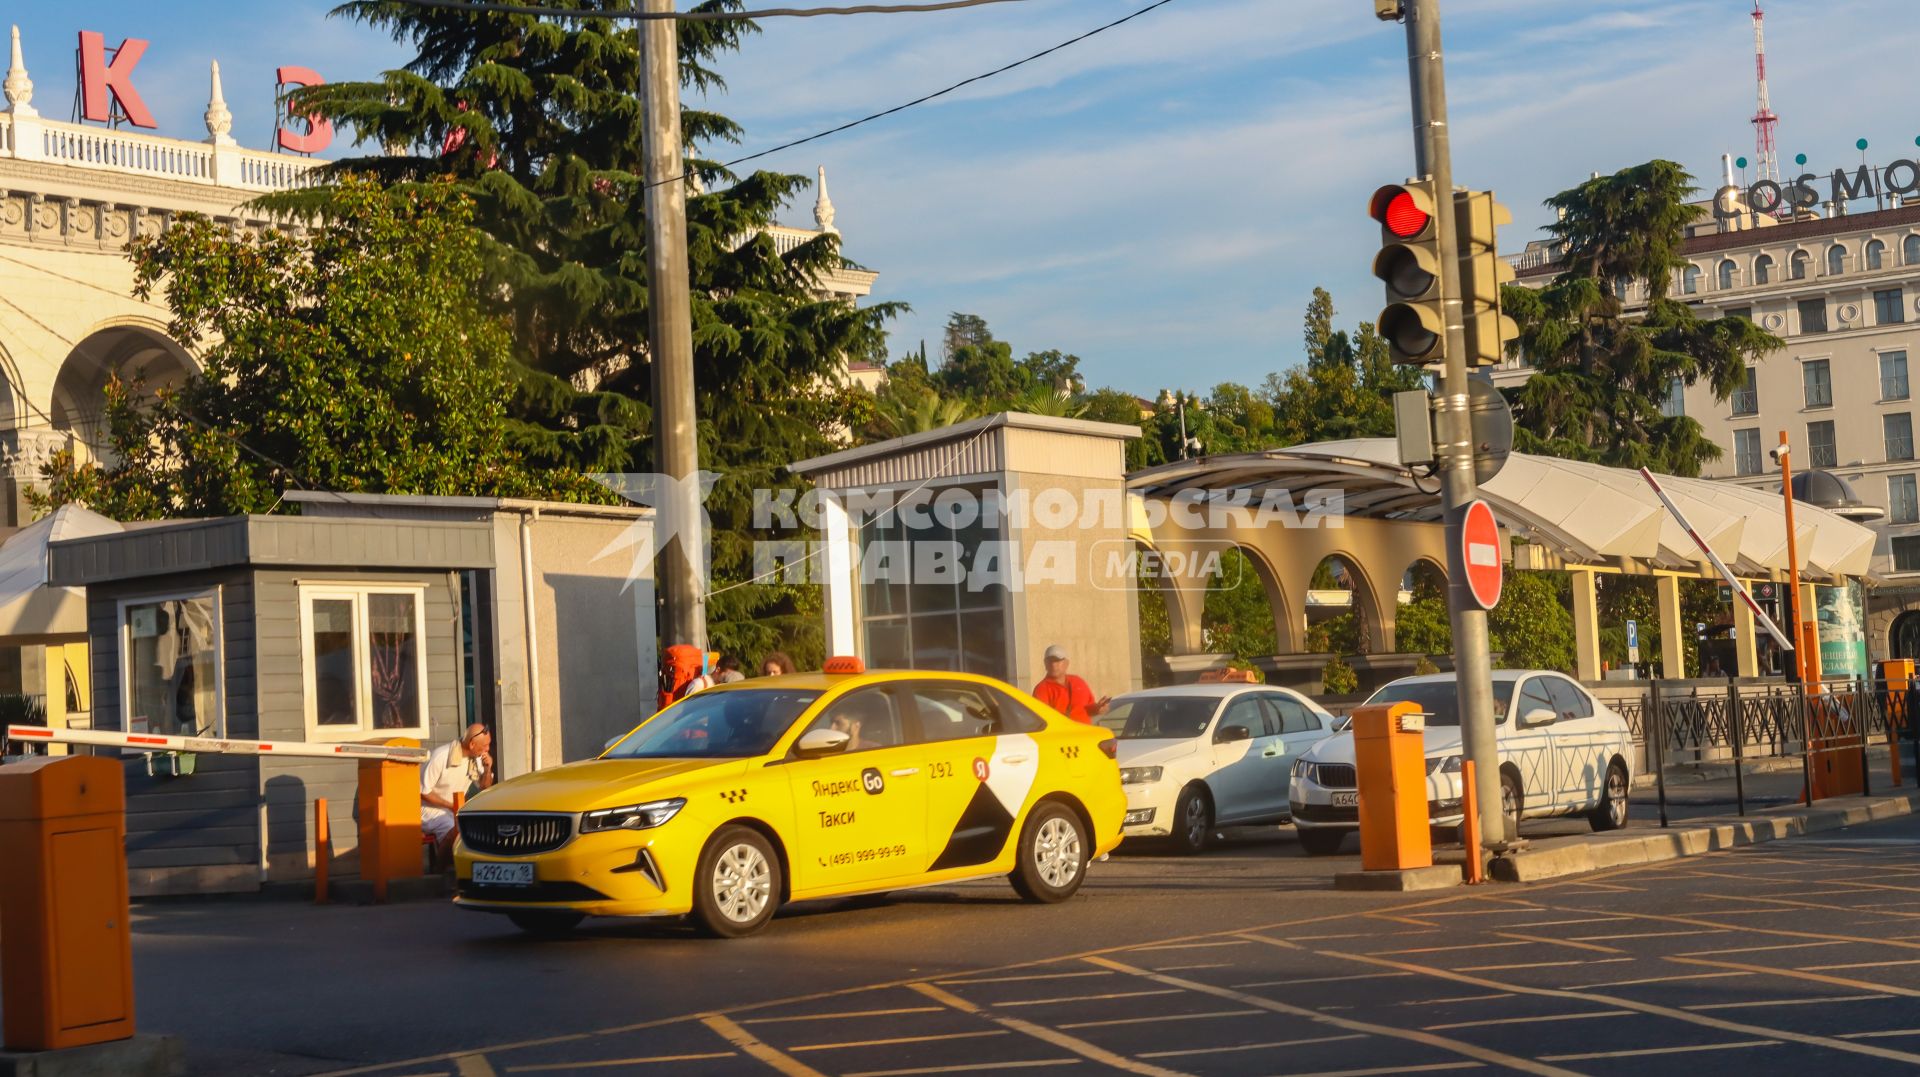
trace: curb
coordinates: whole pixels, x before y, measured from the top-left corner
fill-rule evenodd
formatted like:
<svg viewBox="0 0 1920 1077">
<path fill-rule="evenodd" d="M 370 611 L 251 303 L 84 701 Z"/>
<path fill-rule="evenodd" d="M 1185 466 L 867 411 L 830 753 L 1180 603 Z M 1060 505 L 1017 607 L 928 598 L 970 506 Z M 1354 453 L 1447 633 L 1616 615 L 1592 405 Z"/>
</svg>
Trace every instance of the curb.
<svg viewBox="0 0 1920 1077">
<path fill-rule="evenodd" d="M 1577 844 L 1529 850 L 1492 859 L 1490 877 L 1503 882 L 1534 882 L 1611 868 L 1659 862 L 1775 840 L 1828 831 L 1912 814 L 1920 810 L 1920 791 L 1888 796 L 1839 798 L 1811 808 L 1776 809 L 1744 817 L 1710 820 L 1702 824 L 1596 839 L 1578 839 Z"/>
</svg>

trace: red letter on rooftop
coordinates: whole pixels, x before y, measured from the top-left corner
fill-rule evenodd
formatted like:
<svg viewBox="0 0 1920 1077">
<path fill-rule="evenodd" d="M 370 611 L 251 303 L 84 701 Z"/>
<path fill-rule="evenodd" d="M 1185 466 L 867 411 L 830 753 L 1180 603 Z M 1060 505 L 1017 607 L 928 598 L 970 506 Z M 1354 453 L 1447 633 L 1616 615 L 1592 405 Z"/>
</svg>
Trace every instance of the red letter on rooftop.
<svg viewBox="0 0 1920 1077">
<path fill-rule="evenodd" d="M 314 154 L 322 152 L 329 146 L 335 131 L 330 121 L 318 115 L 304 117 L 308 124 L 308 131 L 301 135 L 282 126 L 276 128 L 278 146 L 295 153 Z M 324 85 L 324 79 L 311 68 L 293 65 L 277 67 L 276 78 L 282 87 L 296 87 Z"/>
<path fill-rule="evenodd" d="M 83 116 L 89 120 L 104 122 L 111 118 L 111 101 L 117 100 L 130 123 L 137 127 L 154 128 L 158 126 L 131 82 L 131 75 L 150 43 L 146 40 L 129 38 L 123 40 L 110 67 L 106 62 L 103 36 L 98 32 L 82 31 L 79 35 L 79 50 Z"/>
</svg>

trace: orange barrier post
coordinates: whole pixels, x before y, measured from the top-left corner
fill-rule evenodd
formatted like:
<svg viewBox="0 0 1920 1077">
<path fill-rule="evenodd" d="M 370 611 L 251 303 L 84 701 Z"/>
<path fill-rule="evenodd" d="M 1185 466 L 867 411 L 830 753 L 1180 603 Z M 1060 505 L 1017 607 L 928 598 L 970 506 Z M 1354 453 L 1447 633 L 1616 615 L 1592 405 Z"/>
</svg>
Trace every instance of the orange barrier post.
<svg viewBox="0 0 1920 1077">
<path fill-rule="evenodd" d="M 315 903 L 325 905 L 328 900 L 329 873 L 332 854 L 330 834 L 330 824 L 327 798 L 316 798 L 314 827 L 315 837 Z"/>
<path fill-rule="evenodd" d="M 422 873 L 419 851 L 422 831 L 419 780 L 420 768 L 416 764 L 383 760 L 362 760 L 359 764 L 358 799 L 361 877 L 370 881 L 375 902 L 386 902 L 389 879 L 419 877 Z M 418 742 L 402 739 L 387 742 L 411 747 Z"/>
<path fill-rule="evenodd" d="M 4 945 L 0 945 L 0 991 L 6 998 L 0 1042 L 9 1051 L 51 1051 L 132 1038 L 135 1033 L 125 829 L 124 777 L 118 758 L 71 755 L 19 761 L 0 768 L 0 905 L 0 922 L 5 924 Z"/>
<path fill-rule="evenodd" d="M 1352 719 L 1357 771 L 1362 863 L 1364 871 L 1389 871 L 1433 866 L 1423 739 L 1424 716 L 1418 704 L 1401 702 L 1357 708 Z"/>
<path fill-rule="evenodd" d="M 1462 802 L 1464 816 L 1463 831 L 1463 841 L 1467 856 L 1467 882 L 1471 885 L 1485 883 L 1485 871 L 1478 814 L 1474 764 L 1471 760 L 1464 760 L 1462 778 L 1464 784 Z"/>
</svg>

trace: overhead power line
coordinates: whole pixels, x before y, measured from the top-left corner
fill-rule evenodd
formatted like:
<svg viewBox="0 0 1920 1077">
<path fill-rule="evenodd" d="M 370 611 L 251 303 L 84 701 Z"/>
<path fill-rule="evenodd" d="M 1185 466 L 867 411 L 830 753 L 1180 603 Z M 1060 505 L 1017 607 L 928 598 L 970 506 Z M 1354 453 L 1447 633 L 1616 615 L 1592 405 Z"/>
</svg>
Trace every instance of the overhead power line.
<svg viewBox="0 0 1920 1077">
<path fill-rule="evenodd" d="M 776 8 L 731 12 L 646 12 L 638 10 L 591 10 L 489 2 L 485 0 L 399 0 L 411 6 L 482 13 L 517 14 L 557 18 L 645 21 L 664 20 L 695 21 L 748 20 L 776 17 L 805 17 L 868 14 L 899 14 L 931 12 L 1027 0 L 950 0 L 921 4 L 867 4 L 838 7 L 810 8 Z"/>
</svg>

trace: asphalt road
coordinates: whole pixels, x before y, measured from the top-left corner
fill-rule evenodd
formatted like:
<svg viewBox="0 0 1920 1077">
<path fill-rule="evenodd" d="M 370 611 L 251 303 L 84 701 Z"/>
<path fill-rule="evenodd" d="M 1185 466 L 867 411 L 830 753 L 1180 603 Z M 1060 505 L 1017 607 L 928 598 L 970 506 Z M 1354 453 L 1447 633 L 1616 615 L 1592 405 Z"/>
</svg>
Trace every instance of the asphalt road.
<svg viewBox="0 0 1920 1077">
<path fill-rule="evenodd" d="M 1191 859 L 1136 853 L 1093 865 L 1083 894 L 1060 907 L 1025 907 L 1001 884 L 974 884 L 790 909 L 755 939 L 716 943 L 676 927 L 597 923 L 559 943 L 524 938 L 502 920 L 433 904 L 324 908 L 274 901 L 148 903 L 135 911 L 140 1027 L 184 1036 L 195 1073 L 453 1075 L 657 1073 L 878 1075 L 1035 1069 L 1162 1074 L 1368 1074 L 1516 1070 L 1532 1073 L 1913 1072 L 1920 1067 L 1920 819 L 1908 819 L 1551 884 L 1463 889 L 1435 897 L 1336 893 L 1327 888 L 1327 861 L 1304 858 L 1285 829 L 1234 833 L 1222 848 Z"/>
</svg>

